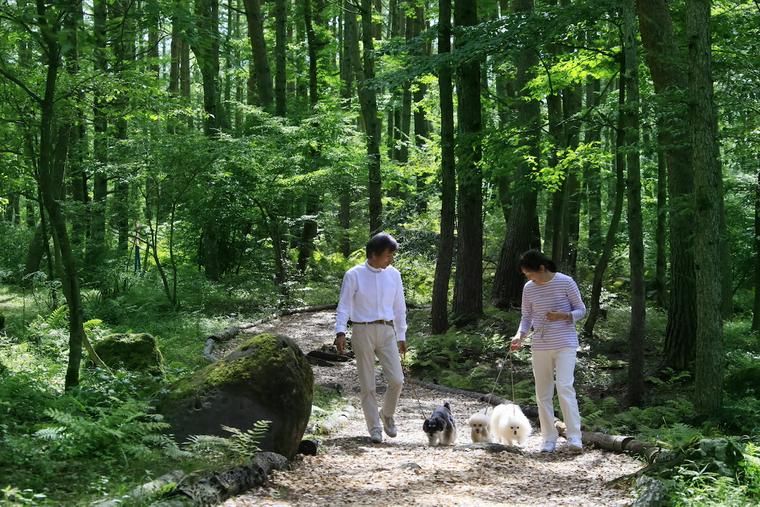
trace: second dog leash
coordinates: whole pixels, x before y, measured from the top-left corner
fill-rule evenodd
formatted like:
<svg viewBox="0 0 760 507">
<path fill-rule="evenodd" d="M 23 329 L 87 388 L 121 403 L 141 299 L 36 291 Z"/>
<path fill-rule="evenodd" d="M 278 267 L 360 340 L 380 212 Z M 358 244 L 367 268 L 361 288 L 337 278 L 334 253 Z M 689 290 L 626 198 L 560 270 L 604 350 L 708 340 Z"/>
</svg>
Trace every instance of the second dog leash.
<svg viewBox="0 0 760 507">
<path fill-rule="evenodd" d="M 406 379 L 407 379 L 412 391 L 413 396 L 416 400 L 422 419 L 425 420 L 427 419 L 415 386 L 415 382 L 412 378 L 408 366 L 402 364 L 402 370 Z"/>
</svg>

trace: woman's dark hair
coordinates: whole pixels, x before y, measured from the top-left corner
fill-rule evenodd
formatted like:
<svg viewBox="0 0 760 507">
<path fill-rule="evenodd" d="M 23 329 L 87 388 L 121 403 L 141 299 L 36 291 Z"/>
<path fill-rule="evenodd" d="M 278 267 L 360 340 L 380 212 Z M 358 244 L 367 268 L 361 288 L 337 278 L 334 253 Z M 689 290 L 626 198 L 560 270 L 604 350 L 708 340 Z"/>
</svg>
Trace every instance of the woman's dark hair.
<svg viewBox="0 0 760 507">
<path fill-rule="evenodd" d="M 371 238 L 366 245 L 366 254 L 367 258 L 384 253 L 387 250 L 394 252 L 398 250 L 398 243 L 390 234 L 382 232 L 371 237 Z"/>
<path fill-rule="evenodd" d="M 539 250 L 532 249 L 525 252 L 520 256 L 519 263 L 519 268 L 531 271 L 539 271 L 541 266 L 545 266 L 545 269 L 551 272 L 556 272 L 557 270 L 556 264 Z"/>
</svg>

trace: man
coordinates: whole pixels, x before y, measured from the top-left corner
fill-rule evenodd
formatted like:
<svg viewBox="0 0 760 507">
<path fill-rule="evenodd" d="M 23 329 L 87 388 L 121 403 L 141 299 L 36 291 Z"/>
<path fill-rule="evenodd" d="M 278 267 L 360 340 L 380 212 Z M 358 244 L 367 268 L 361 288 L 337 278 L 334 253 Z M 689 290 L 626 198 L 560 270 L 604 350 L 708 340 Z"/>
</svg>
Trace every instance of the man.
<svg viewBox="0 0 760 507">
<path fill-rule="evenodd" d="M 405 336 L 407 327 L 406 320 L 406 308 L 400 272 L 391 265 L 399 244 L 388 233 L 379 233 L 372 237 L 366 245 L 367 261 L 348 270 L 344 276 L 337 311 L 335 344 L 340 354 L 344 353 L 348 321 L 352 324 L 352 347 L 355 355 L 360 384 L 362 407 L 369 434 L 373 443 L 381 443 L 383 439 L 381 425 L 388 437 L 395 437 L 397 433 L 393 418 L 403 385 L 403 376 L 399 353 L 406 354 Z M 375 374 L 375 356 L 379 360 L 388 384 L 381 412 L 377 408 Z"/>
</svg>

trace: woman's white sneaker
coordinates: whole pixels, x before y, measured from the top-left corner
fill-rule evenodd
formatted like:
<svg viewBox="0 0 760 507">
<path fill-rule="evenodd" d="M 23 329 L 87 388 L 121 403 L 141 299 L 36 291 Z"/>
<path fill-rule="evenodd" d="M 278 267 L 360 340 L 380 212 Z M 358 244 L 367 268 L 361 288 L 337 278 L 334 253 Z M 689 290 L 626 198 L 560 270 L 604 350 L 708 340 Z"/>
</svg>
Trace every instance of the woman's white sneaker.
<svg viewBox="0 0 760 507">
<path fill-rule="evenodd" d="M 553 441 L 544 441 L 540 449 L 540 452 L 545 453 L 552 453 L 554 452 L 556 447 L 556 443 Z"/>
</svg>

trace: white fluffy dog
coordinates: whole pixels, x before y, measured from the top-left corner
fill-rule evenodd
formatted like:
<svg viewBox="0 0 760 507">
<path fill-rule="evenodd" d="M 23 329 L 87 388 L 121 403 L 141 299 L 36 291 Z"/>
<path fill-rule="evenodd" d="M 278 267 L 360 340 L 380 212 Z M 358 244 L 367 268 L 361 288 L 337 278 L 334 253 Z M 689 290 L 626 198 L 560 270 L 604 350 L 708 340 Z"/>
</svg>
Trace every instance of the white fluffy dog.
<svg viewBox="0 0 760 507">
<path fill-rule="evenodd" d="M 531 424 L 520 408 L 520 407 L 514 404 L 500 404 L 493 409 L 490 420 L 490 426 L 489 430 L 493 441 L 497 443 L 508 445 L 512 445 L 516 444 L 521 446 L 525 444 L 532 432 Z"/>
<path fill-rule="evenodd" d="M 477 412 L 470 417 L 468 421 L 471 431 L 471 438 L 473 443 L 490 442 L 489 428 L 490 422 L 490 416 L 483 412 Z"/>
</svg>

